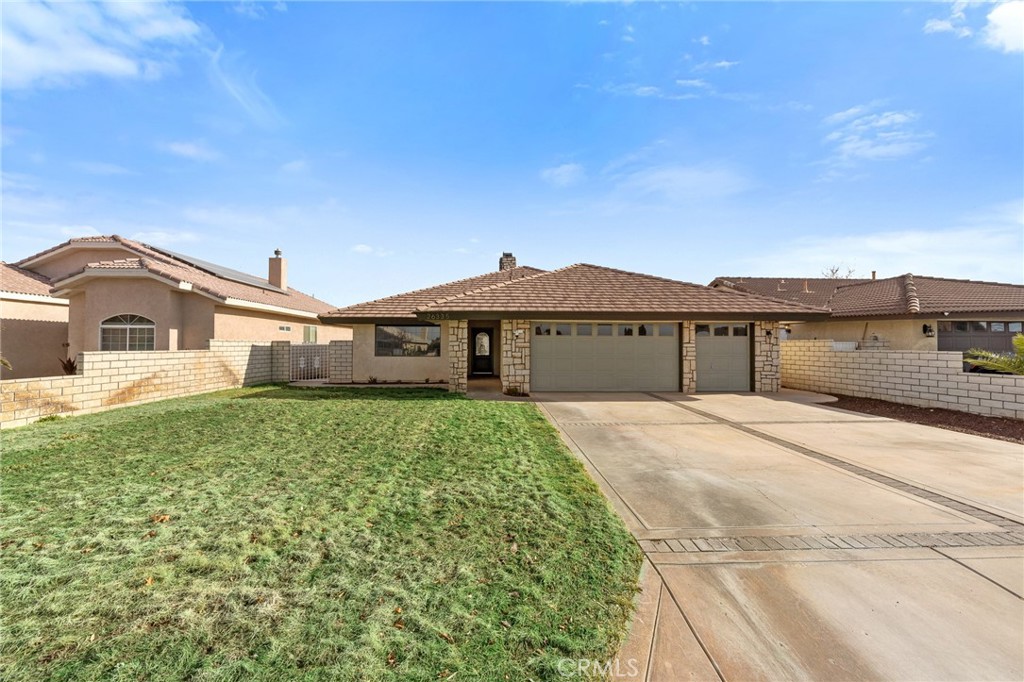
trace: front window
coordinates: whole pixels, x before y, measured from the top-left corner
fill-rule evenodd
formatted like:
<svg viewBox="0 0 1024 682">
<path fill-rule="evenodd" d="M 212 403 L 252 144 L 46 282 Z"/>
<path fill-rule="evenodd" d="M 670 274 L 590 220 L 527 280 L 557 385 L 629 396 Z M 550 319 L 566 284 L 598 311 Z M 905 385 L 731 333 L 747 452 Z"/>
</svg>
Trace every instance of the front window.
<svg viewBox="0 0 1024 682">
<path fill-rule="evenodd" d="M 316 325 L 304 325 L 303 332 L 303 343 L 316 344 L 317 342 L 317 334 L 318 330 Z"/>
<path fill-rule="evenodd" d="M 440 357 L 441 335 L 440 327 L 433 325 L 419 325 L 401 326 L 377 325 L 375 332 L 375 355 L 379 357 Z"/>
<path fill-rule="evenodd" d="M 155 349 L 155 323 L 149 319 L 138 315 L 126 314 L 112 317 L 105 320 L 100 324 L 100 350 L 105 351 L 151 351 Z"/>
</svg>

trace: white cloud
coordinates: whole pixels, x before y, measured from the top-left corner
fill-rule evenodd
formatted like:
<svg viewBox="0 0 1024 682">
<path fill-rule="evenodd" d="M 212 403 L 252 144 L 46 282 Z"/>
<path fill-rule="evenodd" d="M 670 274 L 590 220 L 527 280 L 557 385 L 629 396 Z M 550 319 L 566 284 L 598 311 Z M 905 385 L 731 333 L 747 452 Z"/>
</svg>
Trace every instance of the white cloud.
<svg viewBox="0 0 1024 682">
<path fill-rule="evenodd" d="M 983 32 L 983 41 L 989 46 L 1007 53 L 1017 53 L 1024 52 L 1024 0 L 1016 0 L 997 5 L 987 16 L 988 22 Z"/>
<path fill-rule="evenodd" d="M 272 4 L 263 0 L 242 0 L 232 5 L 232 10 L 236 13 L 251 19 L 258 20 L 265 18 L 267 15 L 267 7 L 271 7 L 274 11 L 281 12 L 287 12 L 287 5 L 283 2 L 276 2 Z"/>
<path fill-rule="evenodd" d="M 281 171 L 291 174 L 296 174 L 305 172 L 309 169 L 309 165 L 307 161 L 303 159 L 298 159 L 282 164 Z"/>
<path fill-rule="evenodd" d="M 984 46 L 1007 53 L 1017 53 L 1024 52 L 1024 0 L 1012 0 L 993 4 L 988 2 L 973 2 L 966 0 L 951 2 L 948 15 L 941 18 L 930 17 L 921 29 L 928 34 L 949 33 L 958 38 L 967 38 L 977 35 Z M 983 26 L 978 12 L 989 7 Z"/>
<path fill-rule="evenodd" d="M 720 61 L 706 61 L 692 67 L 691 71 L 705 71 L 714 69 L 727 70 L 739 65 L 739 61 L 718 60 Z"/>
<path fill-rule="evenodd" d="M 689 92 L 680 94 L 667 92 L 661 88 L 656 86 L 633 83 L 616 84 L 608 83 L 601 87 L 598 91 L 618 96 L 632 96 L 646 98 L 670 100 L 682 100 L 697 99 L 699 95 Z M 590 86 L 578 84 L 574 87 L 590 90 Z"/>
<path fill-rule="evenodd" d="M 211 81 L 222 88 L 242 109 L 254 123 L 263 128 L 272 129 L 281 126 L 284 121 L 273 102 L 260 88 L 256 81 L 255 71 L 244 72 L 239 63 L 240 55 L 226 55 L 222 45 L 216 50 L 211 53 L 208 71 Z"/>
<path fill-rule="evenodd" d="M 823 124 L 834 129 L 823 137 L 823 142 L 831 148 L 831 156 L 824 162 L 829 168 L 822 179 L 835 179 L 844 175 L 843 170 L 853 168 L 862 162 L 898 159 L 916 154 L 926 147 L 926 140 L 931 137 L 931 133 L 918 131 L 915 126 L 919 116 L 914 110 L 871 112 L 881 104 L 874 102 L 869 104 L 855 106 L 823 118 Z"/>
<path fill-rule="evenodd" d="M 710 88 L 710 84 L 701 79 L 682 79 L 680 80 L 676 80 L 676 85 L 683 87 L 687 87 L 707 89 Z"/>
<path fill-rule="evenodd" d="M 74 168 L 93 175 L 106 176 L 122 175 L 133 174 L 133 171 L 116 164 L 101 162 L 94 162 L 85 161 L 72 164 Z"/>
<path fill-rule="evenodd" d="M 373 255 L 379 257 L 386 257 L 394 255 L 394 251 L 390 251 L 364 244 L 357 244 L 351 247 L 350 251 L 358 254 L 369 255 Z"/>
<path fill-rule="evenodd" d="M 794 273 L 816 274 L 824 267 L 841 261 L 852 266 L 860 277 L 876 269 L 881 277 L 890 277 L 909 272 L 921 275 L 1022 283 L 1020 255 L 1024 249 L 1024 218 L 1021 214 L 1022 199 L 967 216 L 947 226 L 924 229 L 892 229 L 833 236 L 806 236 L 779 243 L 776 251 L 749 259 L 745 267 L 753 274 L 765 264 L 786 263 L 787 270 Z M 744 267 L 741 260 L 736 267 Z"/>
<path fill-rule="evenodd" d="M 3 64 L 3 88 L 8 90 L 73 85 L 90 76 L 118 78 L 158 78 L 171 66 L 179 48 L 197 43 L 204 29 L 191 18 L 185 6 L 163 2 L 112 2 L 108 3 L 74 2 L 32 3 L 4 3 L 0 37 L 0 58 Z"/>
<path fill-rule="evenodd" d="M 624 194 L 642 197 L 659 197 L 671 201 L 696 201 L 721 198 L 742 192 L 749 187 L 749 182 L 739 174 L 727 168 L 707 166 L 690 166 L 667 164 L 633 170 L 620 177 L 617 186 L 617 191 Z"/>
<path fill-rule="evenodd" d="M 581 182 L 585 177 L 585 172 L 582 165 L 574 163 L 568 163 L 553 167 L 544 169 L 539 173 L 542 180 L 551 185 L 557 187 L 567 187 Z"/>
<path fill-rule="evenodd" d="M 158 230 L 141 231 L 135 232 L 130 234 L 130 238 L 141 242 L 158 246 L 166 246 L 183 243 L 191 243 L 200 241 L 200 237 L 196 233 L 188 231 L 173 231 L 156 229 Z"/>
<path fill-rule="evenodd" d="M 184 158 L 196 161 L 208 162 L 217 160 L 221 158 L 221 154 L 198 141 L 173 141 L 166 143 L 160 144 L 159 148 L 168 153 Z"/>
<path fill-rule="evenodd" d="M 707 46 L 711 44 L 711 41 L 709 37 L 709 36 L 704 35 L 706 36 L 702 36 L 696 41 L 703 45 L 703 46 Z"/>
</svg>

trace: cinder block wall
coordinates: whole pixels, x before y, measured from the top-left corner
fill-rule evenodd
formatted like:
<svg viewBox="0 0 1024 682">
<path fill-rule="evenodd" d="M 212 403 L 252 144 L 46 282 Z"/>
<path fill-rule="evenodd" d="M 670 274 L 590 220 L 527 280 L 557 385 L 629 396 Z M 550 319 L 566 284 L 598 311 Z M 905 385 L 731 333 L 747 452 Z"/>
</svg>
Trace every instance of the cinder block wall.
<svg viewBox="0 0 1024 682">
<path fill-rule="evenodd" d="M 782 386 L 789 388 L 880 399 L 910 405 L 951 409 L 977 414 L 1024 419 L 1024 376 L 967 373 L 962 371 L 962 355 L 958 352 L 924 351 L 861 350 L 845 352 L 833 351 L 831 340 L 788 340 L 781 343 Z"/>
<path fill-rule="evenodd" d="M 210 350 L 138 352 L 89 352 L 78 354 L 78 375 L 29 379 L 7 380 L 0 382 L 0 428 L 20 426 L 48 415 L 81 414 L 235 387 L 266 383 L 273 380 L 273 358 L 270 345 L 252 342 L 210 340 Z"/>
</svg>

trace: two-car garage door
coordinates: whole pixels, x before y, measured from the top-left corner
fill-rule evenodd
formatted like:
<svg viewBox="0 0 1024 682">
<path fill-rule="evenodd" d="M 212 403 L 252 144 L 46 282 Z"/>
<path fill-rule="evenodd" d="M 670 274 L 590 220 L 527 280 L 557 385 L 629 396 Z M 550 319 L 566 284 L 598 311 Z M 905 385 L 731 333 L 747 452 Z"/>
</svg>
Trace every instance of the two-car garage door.
<svg viewBox="0 0 1024 682">
<path fill-rule="evenodd" d="M 594 322 L 534 322 L 531 331 L 531 390 L 537 391 L 678 391 L 680 384 L 680 329 L 678 323 Z M 697 391 L 750 391 L 750 342 L 747 323 L 696 324 Z"/>
<path fill-rule="evenodd" d="M 677 391 L 679 387 L 679 324 L 635 323 L 552 323 L 533 323 L 531 361 L 531 391 Z"/>
</svg>

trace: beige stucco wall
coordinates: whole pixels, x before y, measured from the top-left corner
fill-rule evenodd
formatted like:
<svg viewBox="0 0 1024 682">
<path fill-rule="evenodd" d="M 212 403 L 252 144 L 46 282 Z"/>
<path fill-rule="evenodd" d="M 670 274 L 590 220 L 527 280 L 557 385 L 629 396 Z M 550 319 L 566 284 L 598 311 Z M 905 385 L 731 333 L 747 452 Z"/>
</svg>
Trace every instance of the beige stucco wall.
<svg viewBox="0 0 1024 682">
<path fill-rule="evenodd" d="M 937 330 L 937 321 L 934 317 L 908 320 L 837 321 L 819 322 L 792 323 L 789 339 L 798 340 L 830 339 L 836 341 L 854 341 L 871 340 L 874 336 L 889 342 L 889 347 L 894 350 L 937 351 L 937 336 L 927 337 L 922 332 L 922 324 L 928 324 Z"/>
<path fill-rule="evenodd" d="M 133 257 L 139 257 L 137 253 L 121 247 L 113 247 L 109 248 L 80 248 L 57 255 L 43 263 L 31 266 L 30 269 L 51 279 L 60 277 L 80 271 L 89 263 L 107 260 L 115 260 Z"/>
<path fill-rule="evenodd" d="M 184 294 L 162 283 L 147 278 L 117 277 L 108 279 L 95 279 L 83 285 L 84 295 L 72 297 L 69 336 L 71 355 L 79 352 L 100 350 L 100 339 L 99 326 L 102 321 L 115 315 L 126 314 L 140 315 L 155 321 L 155 350 L 178 350 L 180 331 L 182 326 L 181 301 Z"/>
<path fill-rule="evenodd" d="M 375 324 L 360 324 L 352 326 L 353 354 L 352 381 L 358 383 L 365 383 L 373 376 L 379 381 L 399 381 L 422 382 L 428 380 L 436 381 L 447 380 L 449 376 L 448 353 L 448 332 L 447 323 L 443 322 L 441 326 L 441 353 L 439 357 L 376 357 L 375 352 Z"/>
<path fill-rule="evenodd" d="M 320 324 L 318 320 L 284 315 L 279 313 L 267 313 L 226 307 L 217 305 L 214 312 L 214 338 L 228 340 L 287 341 L 299 344 L 303 343 L 305 325 L 317 326 L 317 344 L 326 344 L 333 340 L 352 340 L 352 330 L 347 327 Z M 291 331 L 280 331 L 281 326 L 289 326 Z"/>
<path fill-rule="evenodd" d="M 17 301 L 0 299 L 0 354 L 10 362 L 13 370 L 0 369 L 0 378 L 7 379 L 63 375 L 59 360 L 65 356 L 67 350 L 61 345 L 67 341 L 68 331 L 68 306 L 39 302 Z"/>
</svg>

